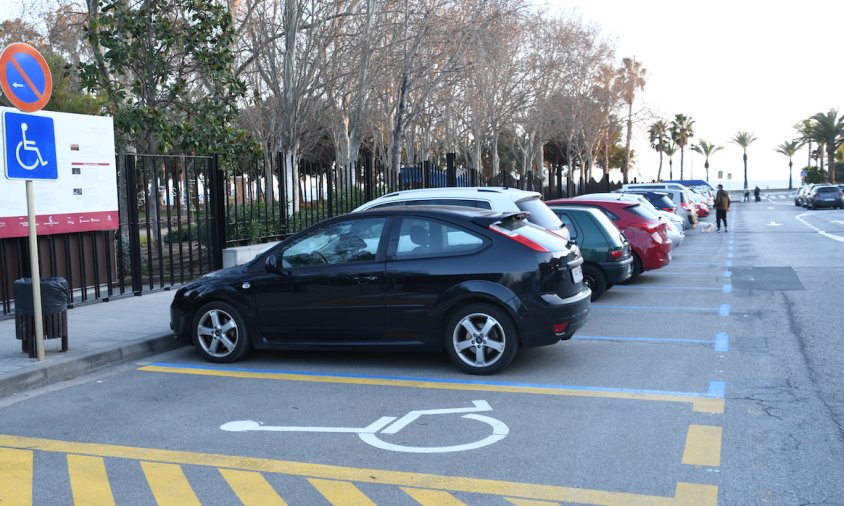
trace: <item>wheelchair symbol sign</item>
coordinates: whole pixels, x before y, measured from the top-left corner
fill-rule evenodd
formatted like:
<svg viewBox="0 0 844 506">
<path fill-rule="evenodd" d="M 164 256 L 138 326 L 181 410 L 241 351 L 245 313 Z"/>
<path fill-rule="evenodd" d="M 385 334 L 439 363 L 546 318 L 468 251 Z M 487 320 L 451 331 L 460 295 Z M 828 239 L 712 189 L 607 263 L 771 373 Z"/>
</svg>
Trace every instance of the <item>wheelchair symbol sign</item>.
<svg viewBox="0 0 844 506">
<path fill-rule="evenodd" d="M 9 179 L 42 180 L 58 180 L 58 171 L 55 140 L 55 130 L 53 118 L 5 111 L 3 115 L 4 146 L 4 152 L 6 164 L 6 175 Z"/>
<path fill-rule="evenodd" d="M 410 453 L 442 453 L 472 450 L 490 445 L 503 439 L 509 434 L 509 428 L 501 421 L 494 418 L 476 413 L 493 411 L 491 407 L 485 400 L 475 400 L 472 407 L 417 410 L 411 411 L 401 417 L 384 416 L 365 427 L 277 426 L 266 425 L 252 420 L 244 420 L 228 422 L 220 426 L 221 430 L 231 432 L 243 432 L 258 431 L 281 432 L 346 433 L 357 434 L 362 441 L 377 448 L 390 451 Z M 450 414 L 460 414 L 461 418 L 487 424 L 480 426 L 480 439 L 476 435 L 477 424 L 473 424 L 469 432 L 471 440 L 465 443 L 445 446 L 415 446 L 391 443 L 380 438 L 377 434 L 394 435 L 422 416 L 448 415 Z"/>
</svg>

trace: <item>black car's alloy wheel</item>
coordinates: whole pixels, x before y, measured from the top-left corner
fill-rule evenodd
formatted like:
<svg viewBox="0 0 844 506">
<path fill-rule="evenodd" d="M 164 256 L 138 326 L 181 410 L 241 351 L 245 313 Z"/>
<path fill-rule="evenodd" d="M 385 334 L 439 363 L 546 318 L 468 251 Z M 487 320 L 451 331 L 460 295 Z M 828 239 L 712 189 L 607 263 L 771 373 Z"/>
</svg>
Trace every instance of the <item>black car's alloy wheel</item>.
<svg viewBox="0 0 844 506">
<path fill-rule="evenodd" d="M 196 314 L 193 327 L 193 338 L 194 344 L 203 356 L 209 361 L 223 363 L 234 362 L 244 357 L 251 348 L 245 323 L 235 308 L 223 302 L 212 302 L 203 306 Z"/>
<path fill-rule="evenodd" d="M 515 356 L 518 346 L 515 327 L 508 315 L 499 309 L 489 304 L 473 304 L 460 309 L 454 314 L 447 327 L 446 340 L 446 348 L 452 361 L 464 371 L 474 374 L 491 374 L 500 370 L 511 362 Z"/>
<path fill-rule="evenodd" d="M 596 301 L 604 294 L 608 287 L 606 277 L 599 267 L 593 265 L 585 264 L 583 267 L 583 277 L 584 283 L 592 290 L 591 301 Z"/>
</svg>

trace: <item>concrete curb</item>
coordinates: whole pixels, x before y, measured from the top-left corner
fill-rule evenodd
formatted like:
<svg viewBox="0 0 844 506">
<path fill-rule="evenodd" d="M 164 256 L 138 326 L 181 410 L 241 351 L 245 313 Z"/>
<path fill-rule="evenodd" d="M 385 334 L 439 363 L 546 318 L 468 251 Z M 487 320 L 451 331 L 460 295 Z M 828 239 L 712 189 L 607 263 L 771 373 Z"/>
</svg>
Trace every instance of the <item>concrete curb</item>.
<svg viewBox="0 0 844 506">
<path fill-rule="evenodd" d="M 118 348 L 93 352 L 68 360 L 57 362 L 46 361 L 42 364 L 38 364 L 33 370 L 29 370 L 0 379 L 0 397 L 4 397 L 25 391 L 72 379 L 109 367 L 183 347 L 189 344 L 186 340 L 176 338 L 172 333 L 164 336 L 143 339 L 128 343 Z"/>
</svg>

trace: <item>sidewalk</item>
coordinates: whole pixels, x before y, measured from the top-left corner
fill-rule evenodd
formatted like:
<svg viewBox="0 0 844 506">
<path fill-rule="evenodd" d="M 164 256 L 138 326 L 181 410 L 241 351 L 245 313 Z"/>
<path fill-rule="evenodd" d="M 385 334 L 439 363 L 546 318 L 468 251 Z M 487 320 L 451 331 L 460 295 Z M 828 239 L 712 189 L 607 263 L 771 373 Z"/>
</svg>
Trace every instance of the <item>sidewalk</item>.
<svg viewBox="0 0 844 506">
<path fill-rule="evenodd" d="M 15 338 L 15 318 L 0 321 L 0 397 L 67 380 L 107 367 L 184 346 L 185 342 L 175 339 L 169 327 L 170 314 L 169 307 L 175 291 L 162 291 L 135 297 L 131 296 L 112 299 L 108 302 L 93 302 L 68 310 L 68 352 L 61 352 L 61 339 L 44 339 L 45 360 L 39 361 L 21 350 L 21 342 Z"/>
</svg>

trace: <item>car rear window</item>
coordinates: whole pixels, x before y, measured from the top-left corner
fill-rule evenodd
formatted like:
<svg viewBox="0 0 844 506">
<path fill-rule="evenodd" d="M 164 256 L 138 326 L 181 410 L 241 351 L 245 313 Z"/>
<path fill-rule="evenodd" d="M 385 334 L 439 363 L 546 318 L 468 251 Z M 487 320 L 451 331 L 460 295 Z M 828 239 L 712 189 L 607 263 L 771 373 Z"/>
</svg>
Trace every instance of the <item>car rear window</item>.
<svg viewBox="0 0 844 506">
<path fill-rule="evenodd" d="M 822 187 L 817 189 L 818 194 L 819 193 L 836 193 L 841 190 L 836 187 Z"/>
<path fill-rule="evenodd" d="M 538 197 L 517 201 L 517 207 L 522 211 L 530 212 L 530 222 L 552 230 L 556 230 L 562 227 L 563 223 L 555 213 Z"/>
<path fill-rule="evenodd" d="M 499 227 L 519 234 L 544 247 L 550 251 L 561 251 L 567 249 L 567 240 L 555 233 L 550 232 L 540 225 L 536 225 L 523 219 L 518 219 L 514 218 L 505 220 L 496 224 Z"/>
<path fill-rule="evenodd" d="M 659 221 L 659 216 L 655 213 L 645 207 L 638 204 L 635 204 L 631 206 L 625 207 L 625 211 L 626 210 L 640 217 L 647 219 L 651 221 Z"/>
</svg>

